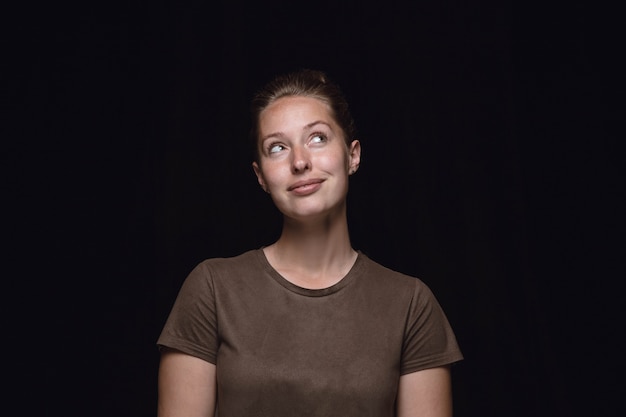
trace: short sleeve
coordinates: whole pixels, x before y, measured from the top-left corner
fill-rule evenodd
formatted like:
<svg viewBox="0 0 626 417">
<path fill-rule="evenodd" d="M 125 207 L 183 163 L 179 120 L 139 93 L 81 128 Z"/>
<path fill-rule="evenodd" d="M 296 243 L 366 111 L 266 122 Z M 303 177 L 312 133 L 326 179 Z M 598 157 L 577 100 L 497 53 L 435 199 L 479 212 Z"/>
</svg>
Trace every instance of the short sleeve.
<svg viewBox="0 0 626 417">
<path fill-rule="evenodd" d="M 205 261 L 195 267 L 185 280 L 179 292 L 157 342 L 158 348 L 167 347 L 172 348 L 215 364 L 217 356 L 218 344 L 217 321 L 215 303 L 215 293 L 211 271 Z"/>
<path fill-rule="evenodd" d="M 402 375 L 424 369 L 448 365 L 464 359 L 452 329 L 444 312 L 431 290 L 420 279 L 416 279 L 414 291 L 409 308 L 405 330 L 400 371 Z"/>
</svg>

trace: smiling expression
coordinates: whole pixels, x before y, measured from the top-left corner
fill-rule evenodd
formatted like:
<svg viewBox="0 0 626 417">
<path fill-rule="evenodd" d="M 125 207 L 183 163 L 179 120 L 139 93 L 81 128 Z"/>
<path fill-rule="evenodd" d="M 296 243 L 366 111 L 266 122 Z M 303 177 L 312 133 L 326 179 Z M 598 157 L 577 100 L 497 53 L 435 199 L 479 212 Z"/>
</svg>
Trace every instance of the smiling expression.
<svg viewBox="0 0 626 417">
<path fill-rule="evenodd" d="M 357 169 L 360 161 L 360 143 L 354 139 L 348 148 L 344 139 L 344 133 L 332 116 L 328 105 L 315 98 L 299 96 L 291 96 L 278 99 L 266 107 L 259 115 L 259 162 L 252 163 L 260 185 L 270 194 L 278 209 L 287 217 L 301 219 L 345 210 L 345 204 L 348 187 L 348 176 Z"/>
</svg>

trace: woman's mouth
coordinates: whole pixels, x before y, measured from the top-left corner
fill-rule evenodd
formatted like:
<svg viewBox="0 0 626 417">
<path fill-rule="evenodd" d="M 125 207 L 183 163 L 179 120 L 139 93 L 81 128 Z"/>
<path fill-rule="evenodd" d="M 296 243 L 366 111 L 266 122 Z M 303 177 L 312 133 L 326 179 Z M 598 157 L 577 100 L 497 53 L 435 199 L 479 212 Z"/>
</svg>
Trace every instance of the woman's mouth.
<svg viewBox="0 0 626 417">
<path fill-rule="evenodd" d="M 305 196 L 313 193 L 317 191 L 321 186 L 324 180 L 318 179 L 314 179 L 312 180 L 308 180 L 300 181 L 292 185 L 287 190 L 295 195 L 301 196 Z"/>
</svg>

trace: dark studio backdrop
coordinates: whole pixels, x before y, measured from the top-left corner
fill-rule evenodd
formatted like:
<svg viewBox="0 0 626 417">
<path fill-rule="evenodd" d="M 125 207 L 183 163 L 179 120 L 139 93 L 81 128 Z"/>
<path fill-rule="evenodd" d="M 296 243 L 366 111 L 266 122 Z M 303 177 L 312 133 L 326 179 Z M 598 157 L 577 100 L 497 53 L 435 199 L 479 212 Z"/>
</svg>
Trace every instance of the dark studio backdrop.
<svg viewBox="0 0 626 417">
<path fill-rule="evenodd" d="M 248 104 L 251 93 L 272 75 L 301 67 L 320 68 L 343 87 L 353 107 L 363 149 L 361 169 L 351 180 L 349 219 L 354 246 L 386 266 L 421 278 L 433 289 L 455 330 L 466 359 L 453 369 L 455 416 L 616 416 L 624 414 L 623 323 L 623 155 L 614 126 L 618 120 L 615 13 L 574 3 L 562 5 L 498 2 L 376 4 L 333 2 L 311 4 L 235 1 L 231 2 L 51 4 L 7 12 L 6 119 L 2 161 L 5 252 L 10 267 L 5 282 L 5 344 L 15 402 L 23 415 L 154 416 L 156 411 L 157 338 L 184 277 L 199 262 L 207 257 L 229 256 L 273 242 L 280 229 L 278 213 L 258 186 L 250 165 Z"/>
</svg>

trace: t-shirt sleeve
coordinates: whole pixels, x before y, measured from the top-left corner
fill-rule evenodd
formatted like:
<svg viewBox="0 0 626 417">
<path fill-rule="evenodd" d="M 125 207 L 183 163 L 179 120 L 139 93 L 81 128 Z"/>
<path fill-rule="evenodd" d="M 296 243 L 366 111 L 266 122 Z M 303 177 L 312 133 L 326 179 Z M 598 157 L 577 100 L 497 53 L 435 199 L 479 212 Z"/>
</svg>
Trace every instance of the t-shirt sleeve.
<svg viewBox="0 0 626 417">
<path fill-rule="evenodd" d="M 463 359 L 463 356 L 448 320 L 442 308 L 429 288 L 419 279 L 415 279 L 416 282 L 406 324 L 400 373 L 403 375 L 425 369 L 452 364 Z"/>
<path fill-rule="evenodd" d="M 157 342 L 158 348 L 169 347 L 215 364 L 217 355 L 218 344 L 217 321 L 215 305 L 215 293 L 211 271 L 205 261 L 194 268 L 183 283 Z"/>
</svg>

